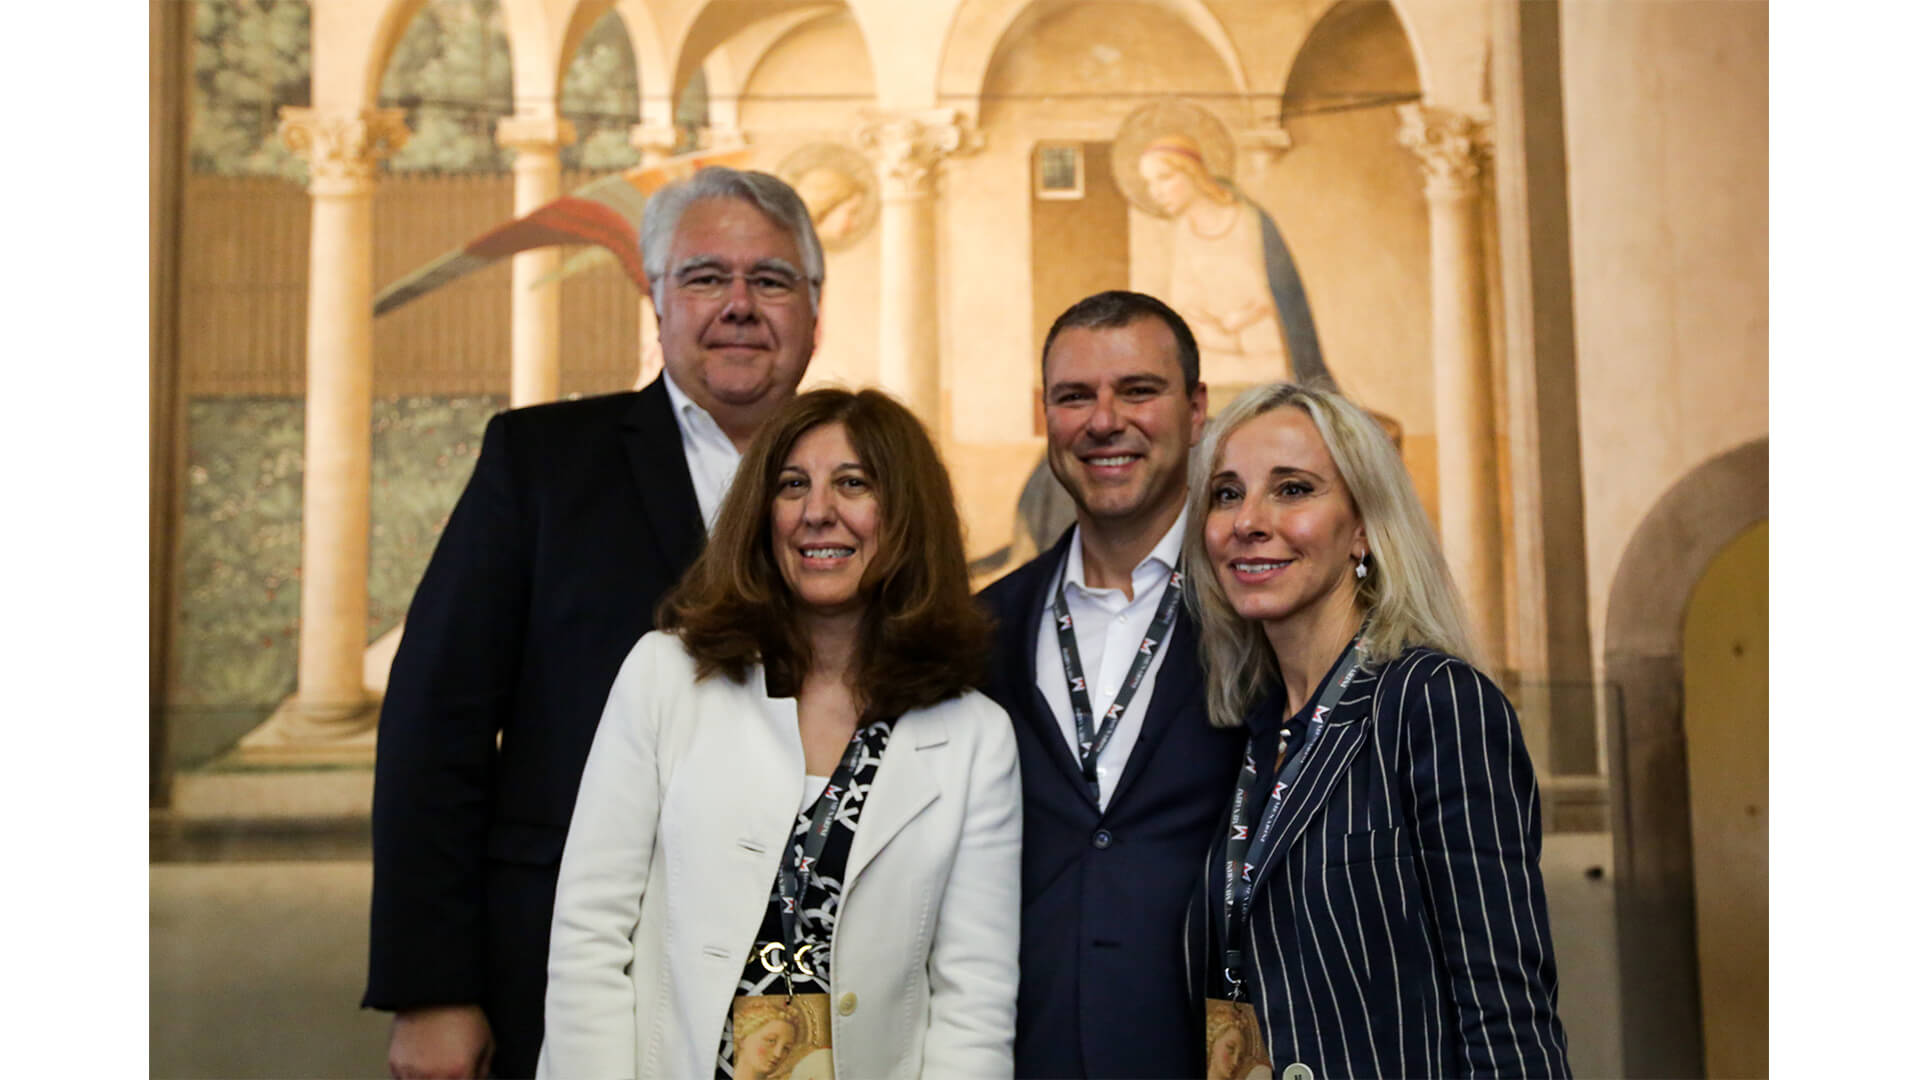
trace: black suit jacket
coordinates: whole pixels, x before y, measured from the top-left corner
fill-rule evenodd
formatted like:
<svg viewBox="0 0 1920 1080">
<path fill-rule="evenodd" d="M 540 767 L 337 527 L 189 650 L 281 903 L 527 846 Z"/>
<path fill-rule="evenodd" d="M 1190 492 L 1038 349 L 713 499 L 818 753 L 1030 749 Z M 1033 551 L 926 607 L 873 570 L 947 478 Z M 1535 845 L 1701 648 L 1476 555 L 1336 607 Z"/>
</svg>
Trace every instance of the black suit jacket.
<svg viewBox="0 0 1920 1080">
<path fill-rule="evenodd" d="M 541 1038 L 546 959 L 557 868 L 584 764 L 614 676 L 636 640 L 653 626 L 654 607 L 698 553 L 705 530 L 663 380 L 643 390 L 508 411 L 490 420 L 472 477 L 448 522 L 411 605 L 380 718 L 373 811 L 374 869 L 367 1007 L 395 1010 L 437 1004 L 480 1003 L 494 1028 L 498 1076 L 532 1075 Z"/>
<path fill-rule="evenodd" d="M 1047 552 L 988 588 L 981 597 L 999 623 L 987 693 L 1008 711 L 1016 731 L 1024 784 L 1023 911 L 1014 1071 L 1021 1077 L 1173 1077 L 1201 1075 L 1202 1049 L 1198 1013 L 1187 993 L 1181 926 L 1189 899 L 1199 884 L 1202 859 L 1230 796 L 1244 735 L 1209 727 L 1197 657 L 1197 630 L 1182 607 L 1149 701 L 1136 701 L 1132 708 L 1147 708 L 1141 733 L 1104 814 L 1081 777 L 1076 758 L 1035 682 L 1036 638 L 1051 598 L 1046 589 L 1068 552 L 1071 530 Z"/>
</svg>

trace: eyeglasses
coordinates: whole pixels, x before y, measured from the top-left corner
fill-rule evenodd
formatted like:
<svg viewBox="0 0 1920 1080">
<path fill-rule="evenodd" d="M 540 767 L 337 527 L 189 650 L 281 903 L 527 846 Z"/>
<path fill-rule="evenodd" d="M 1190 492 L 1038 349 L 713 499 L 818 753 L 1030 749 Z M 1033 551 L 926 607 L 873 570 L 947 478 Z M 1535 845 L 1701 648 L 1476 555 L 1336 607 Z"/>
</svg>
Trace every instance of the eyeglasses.
<svg viewBox="0 0 1920 1080">
<path fill-rule="evenodd" d="M 702 300 L 718 300 L 730 293 L 736 280 L 744 279 L 756 300 L 768 304 L 784 304 L 798 294 L 803 284 L 803 279 L 784 271 L 762 267 L 742 273 L 725 272 L 717 268 L 700 266 L 682 270 L 673 280 L 675 288 L 692 297 Z"/>
</svg>

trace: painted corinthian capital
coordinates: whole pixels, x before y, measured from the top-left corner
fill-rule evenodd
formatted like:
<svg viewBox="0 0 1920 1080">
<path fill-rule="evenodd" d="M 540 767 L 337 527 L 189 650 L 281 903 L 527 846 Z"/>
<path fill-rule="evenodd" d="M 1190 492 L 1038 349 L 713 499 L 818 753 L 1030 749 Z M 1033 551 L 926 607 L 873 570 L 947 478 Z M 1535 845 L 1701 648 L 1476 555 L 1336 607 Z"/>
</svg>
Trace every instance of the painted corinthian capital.
<svg viewBox="0 0 1920 1080">
<path fill-rule="evenodd" d="M 932 180 L 941 162 L 949 155 L 969 151 L 978 147 L 981 136 L 966 117 L 953 108 L 871 114 L 854 132 L 854 142 L 871 156 L 882 179 L 883 198 L 922 197 L 930 192 Z"/>
<path fill-rule="evenodd" d="M 283 107 L 280 111 L 279 136 L 290 149 L 308 162 L 310 172 L 309 191 L 314 195 L 359 194 L 371 189 L 378 162 L 403 147 L 409 136 L 402 109 L 325 110 L 309 107 Z"/>
<path fill-rule="evenodd" d="M 1448 108 L 1410 104 L 1400 106 L 1397 111 L 1401 119 L 1398 142 L 1415 154 L 1421 164 L 1429 196 L 1462 195 L 1476 190 L 1482 170 L 1491 164 L 1491 148 L 1488 121 L 1483 117 Z"/>
</svg>

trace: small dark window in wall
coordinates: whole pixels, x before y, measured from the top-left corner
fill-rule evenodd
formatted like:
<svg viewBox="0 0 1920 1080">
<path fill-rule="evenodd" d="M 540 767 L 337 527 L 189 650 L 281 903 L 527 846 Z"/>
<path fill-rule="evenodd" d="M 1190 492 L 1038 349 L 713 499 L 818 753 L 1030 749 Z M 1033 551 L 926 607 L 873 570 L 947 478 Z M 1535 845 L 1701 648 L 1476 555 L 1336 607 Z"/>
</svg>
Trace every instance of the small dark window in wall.
<svg viewBox="0 0 1920 1080">
<path fill-rule="evenodd" d="M 1036 146 L 1034 157 L 1034 183 L 1036 197 L 1040 199 L 1081 199 L 1084 195 L 1084 176 L 1082 151 L 1079 143 L 1041 143 Z"/>
</svg>

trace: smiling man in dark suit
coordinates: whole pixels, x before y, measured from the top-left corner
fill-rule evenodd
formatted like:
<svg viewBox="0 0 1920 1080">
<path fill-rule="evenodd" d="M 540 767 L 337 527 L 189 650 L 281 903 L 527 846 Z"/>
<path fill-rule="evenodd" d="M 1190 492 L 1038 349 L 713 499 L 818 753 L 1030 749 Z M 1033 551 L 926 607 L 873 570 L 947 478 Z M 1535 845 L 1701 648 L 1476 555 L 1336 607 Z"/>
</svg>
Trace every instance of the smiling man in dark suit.
<svg viewBox="0 0 1920 1080">
<path fill-rule="evenodd" d="M 1240 762 L 1239 734 L 1209 727 L 1196 651 L 1196 630 L 1180 600 L 1178 579 L 1188 455 L 1205 423 L 1206 393 L 1193 334 L 1177 314 L 1152 296 L 1115 290 L 1083 299 L 1057 318 L 1042 350 L 1042 376 L 1049 465 L 1075 503 L 1076 523 L 1052 548 L 982 594 L 1000 624 L 988 692 L 1012 717 L 1020 751 L 1024 789 L 1023 918 L 1014 1071 L 1021 1077 L 1176 1077 L 1202 1074 L 1202 1030 L 1186 988 L 1180 925 Z"/>
<path fill-rule="evenodd" d="M 655 193 L 647 208 L 640 242 L 659 322 L 665 372 L 643 390 L 508 411 L 490 421 L 472 479 L 455 508 L 412 602 L 381 716 L 373 813 L 374 861 L 370 966 L 364 1006 L 395 1011 L 388 1065 L 394 1076 L 531 1076 L 540 1046 L 549 933 L 557 869 L 582 771 L 614 675 L 637 639 L 652 627 L 655 604 L 693 561 L 744 449 L 767 416 L 792 397 L 816 345 L 823 257 L 804 205 L 788 185 L 767 174 L 711 167 Z"/>
</svg>

